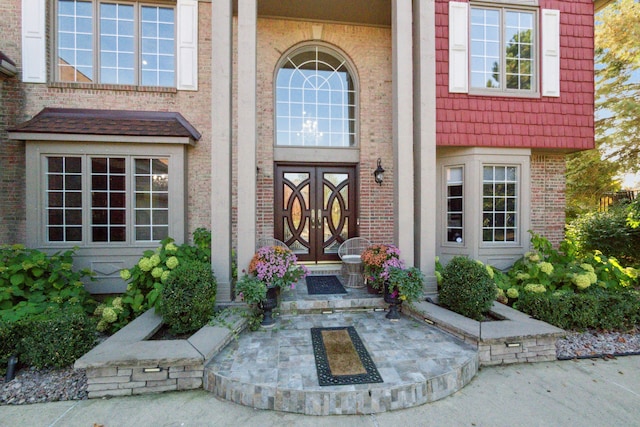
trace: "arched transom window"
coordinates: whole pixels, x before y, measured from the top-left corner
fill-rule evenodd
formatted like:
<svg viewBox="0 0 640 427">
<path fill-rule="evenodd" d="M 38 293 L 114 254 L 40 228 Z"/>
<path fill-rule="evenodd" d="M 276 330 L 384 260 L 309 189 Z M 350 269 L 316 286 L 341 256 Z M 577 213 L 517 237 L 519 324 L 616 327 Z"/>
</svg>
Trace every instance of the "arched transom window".
<svg viewBox="0 0 640 427">
<path fill-rule="evenodd" d="M 354 81 L 345 58 L 336 52 L 323 46 L 307 46 L 294 51 L 285 57 L 277 73 L 276 82 L 276 145 L 285 146 L 352 147 L 356 145 L 356 97 Z"/>
</svg>

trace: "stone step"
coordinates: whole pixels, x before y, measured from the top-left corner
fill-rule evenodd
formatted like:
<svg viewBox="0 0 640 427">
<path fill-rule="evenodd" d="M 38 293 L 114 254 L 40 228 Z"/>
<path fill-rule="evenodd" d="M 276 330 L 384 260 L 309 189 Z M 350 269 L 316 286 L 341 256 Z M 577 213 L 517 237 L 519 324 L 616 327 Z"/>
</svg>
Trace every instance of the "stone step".
<svg viewBox="0 0 640 427">
<path fill-rule="evenodd" d="M 388 306 L 384 301 L 382 297 L 353 297 L 355 298 L 335 299 L 311 299 L 301 300 L 281 301 L 280 306 L 280 310 L 281 314 L 312 314 L 346 312 L 384 311 Z"/>
<path fill-rule="evenodd" d="M 309 275 L 332 275 L 341 276 L 343 273 L 343 268 L 342 263 L 327 263 L 325 264 L 304 264 L 309 271 Z"/>
<path fill-rule="evenodd" d="M 245 332 L 212 360 L 205 368 L 204 388 L 221 398 L 253 408 L 316 415 L 371 414 L 412 407 L 443 398 L 458 391 L 471 381 L 478 369 L 478 354 L 475 348 L 430 326 L 404 316 L 396 322 L 388 321 L 383 313 L 337 313 L 329 315 L 287 315 L 280 317 L 276 328 L 254 332 Z M 332 386 L 319 386 L 310 329 L 314 327 L 340 327 L 354 326 L 384 382 L 379 383 Z"/>
<path fill-rule="evenodd" d="M 381 295 L 369 294 L 365 288 L 350 288 L 345 286 L 346 294 L 314 295 L 309 295 L 307 290 L 306 281 L 302 280 L 297 284 L 292 292 L 283 292 L 279 308 L 281 314 L 313 314 L 326 313 L 349 312 L 381 311 L 389 305 L 383 302 Z M 347 282 L 344 277 L 335 274 L 344 286 Z"/>
</svg>

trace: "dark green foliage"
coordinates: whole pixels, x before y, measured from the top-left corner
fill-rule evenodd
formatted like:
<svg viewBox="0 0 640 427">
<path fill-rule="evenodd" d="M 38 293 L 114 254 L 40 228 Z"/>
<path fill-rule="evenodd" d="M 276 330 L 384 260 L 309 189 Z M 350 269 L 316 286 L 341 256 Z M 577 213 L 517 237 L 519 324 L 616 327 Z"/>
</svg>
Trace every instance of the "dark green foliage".
<svg viewBox="0 0 640 427">
<path fill-rule="evenodd" d="M 584 330 L 588 329 L 609 330 L 629 330 L 640 323 L 640 294 L 636 291 L 608 291 L 601 289 L 594 289 L 584 293 L 563 292 L 551 294 L 540 294 L 526 293 L 519 298 L 514 307 L 538 319 L 567 330 Z"/>
<path fill-rule="evenodd" d="M 206 325 L 213 315 L 216 292 L 216 281 L 211 270 L 210 264 L 194 260 L 182 262 L 172 273 L 163 288 L 159 308 L 159 312 L 172 333 L 178 334 L 192 332 Z"/>
<path fill-rule="evenodd" d="M 8 360 L 13 355 L 17 355 L 17 348 L 20 337 L 19 333 L 19 329 L 16 323 L 12 322 L 0 322 L 0 376 L 5 376 Z"/>
<path fill-rule="evenodd" d="M 608 257 L 614 257 L 628 265 L 640 265 L 640 229 L 630 226 L 628 220 L 631 210 L 628 204 L 613 206 L 606 212 L 593 212 L 580 216 L 569 225 L 567 231 L 568 238 L 574 241 L 580 253 L 584 254 L 598 250 Z"/>
<path fill-rule="evenodd" d="M 490 309 L 497 293 L 496 285 L 490 276 L 485 266 L 466 257 L 457 256 L 453 258 L 444 269 L 442 276 L 442 283 L 439 294 L 439 302 L 453 311 L 473 319 L 482 320 L 484 316 Z"/>
<path fill-rule="evenodd" d="M 181 264 L 192 260 L 209 263 L 211 259 L 211 232 L 203 228 L 198 228 L 193 232 L 194 245 L 184 244 L 177 246 L 172 238 L 168 237 L 161 241 L 161 245 L 154 250 L 148 250 L 144 252 L 138 263 L 129 269 L 121 270 L 120 275 L 123 280 L 128 281 L 127 291 L 118 297 L 108 299 L 96 309 L 95 313 L 100 319 L 97 325 L 98 331 L 113 333 L 125 326 L 132 320 L 152 307 L 159 308 L 163 287 L 176 267 Z"/>
<path fill-rule="evenodd" d="M 19 322 L 22 338 L 19 344 L 20 362 L 36 368 L 48 367 L 59 368 L 71 365 L 74 361 L 94 347 L 96 339 L 95 328 L 95 320 L 89 317 L 83 310 L 50 310 L 46 312 L 23 320 Z"/>
<path fill-rule="evenodd" d="M 72 249 L 50 255 L 38 250 L 26 248 L 22 245 L 1 245 L 0 250 L 0 321 L 15 321 L 32 315 L 41 313 L 48 309 L 64 310 L 74 307 L 80 307 L 91 313 L 95 307 L 95 303 L 88 292 L 84 288 L 83 280 L 93 274 L 87 269 L 77 271 L 73 269 L 73 257 L 76 251 Z"/>
</svg>

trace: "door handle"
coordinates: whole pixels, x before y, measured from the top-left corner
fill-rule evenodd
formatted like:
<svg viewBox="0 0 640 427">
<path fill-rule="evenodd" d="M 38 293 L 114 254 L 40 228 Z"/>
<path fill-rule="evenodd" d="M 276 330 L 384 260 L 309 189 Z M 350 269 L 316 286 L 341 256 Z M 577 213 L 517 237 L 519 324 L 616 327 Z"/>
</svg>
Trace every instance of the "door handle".
<svg viewBox="0 0 640 427">
<path fill-rule="evenodd" d="M 311 229 L 315 228 L 316 218 L 316 214 L 315 210 L 311 209 L 310 227 Z"/>
<path fill-rule="evenodd" d="M 321 210 L 319 209 L 317 209 L 316 226 L 317 228 L 321 228 L 322 226 L 322 221 Z"/>
</svg>

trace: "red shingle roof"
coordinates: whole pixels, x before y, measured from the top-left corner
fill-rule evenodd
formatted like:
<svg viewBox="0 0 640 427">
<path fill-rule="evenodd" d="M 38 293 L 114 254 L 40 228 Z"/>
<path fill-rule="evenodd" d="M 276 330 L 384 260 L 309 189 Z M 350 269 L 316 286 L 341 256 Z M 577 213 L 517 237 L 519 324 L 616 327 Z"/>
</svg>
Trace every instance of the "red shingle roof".
<svg viewBox="0 0 640 427">
<path fill-rule="evenodd" d="M 198 141 L 202 135 L 180 114 L 175 112 L 111 110 L 59 108 L 45 108 L 30 120 L 20 124 L 8 131 L 13 132 L 38 133 L 107 135 L 140 136 L 187 137 Z"/>
</svg>

